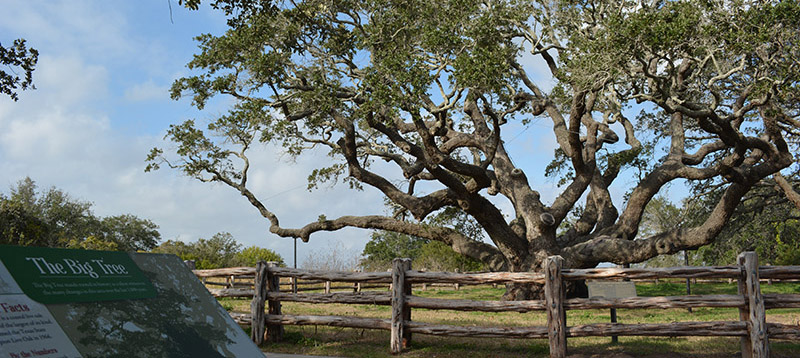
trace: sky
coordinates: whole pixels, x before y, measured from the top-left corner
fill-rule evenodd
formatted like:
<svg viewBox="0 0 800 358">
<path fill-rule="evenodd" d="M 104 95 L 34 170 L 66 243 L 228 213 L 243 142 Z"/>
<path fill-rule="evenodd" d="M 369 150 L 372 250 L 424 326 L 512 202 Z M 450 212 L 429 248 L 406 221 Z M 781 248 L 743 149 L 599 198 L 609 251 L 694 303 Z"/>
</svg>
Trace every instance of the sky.
<svg viewBox="0 0 800 358">
<path fill-rule="evenodd" d="M 223 112 L 231 102 L 217 101 L 200 112 L 191 106 L 190 99 L 171 100 L 167 91 L 174 80 L 191 73 L 186 66 L 198 48 L 193 38 L 202 33 L 220 34 L 226 29 L 224 16 L 204 6 L 198 11 L 189 11 L 173 1 L 80 1 L 0 0 L 0 42 L 6 45 L 21 37 L 41 53 L 34 75 L 36 90 L 19 92 L 19 102 L 0 96 L 0 192 L 5 193 L 21 179 L 31 177 L 41 189 L 57 187 L 79 200 L 93 203 L 93 212 L 99 216 L 130 214 L 151 220 L 159 226 L 163 239 L 189 241 L 210 237 L 219 232 L 229 232 L 244 246 L 256 245 L 277 251 L 290 266 L 293 261 L 293 240 L 269 234 L 269 223 L 235 190 L 221 185 L 202 183 L 169 168 L 145 174 L 145 158 L 152 147 L 161 147 L 169 154 L 170 144 L 163 139 L 169 126 L 192 118 L 204 124 Z M 384 213 L 383 201 L 377 190 L 369 189 L 355 194 L 344 186 L 323 187 L 313 192 L 306 191 L 306 178 L 312 169 L 329 160 L 323 153 L 291 160 L 276 147 L 269 145 L 259 149 L 252 159 L 255 168 L 249 181 L 251 188 L 280 219 L 283 227 L 300 227 L 323 214 L 330 218 L 345 215 Z M 533 185 L 542 188 L 543 200 L 553 199 L 555 184 L 541 175 L 555 145 L 547 122 L 534 121 L 531 126 L 507 128 L 505 140 L 512 152 L 524 153 L 520 166 L 528 172 Z M 350 229 L 312 235 L 310 243 L 298 242 L 298 266 L 311 253 L 337 246 L 340 252 L 359 254 L 370 237 L 370 231 Z M 543 70 L 541 65 L 530 60 L 531 71 Z"/>
</svg>

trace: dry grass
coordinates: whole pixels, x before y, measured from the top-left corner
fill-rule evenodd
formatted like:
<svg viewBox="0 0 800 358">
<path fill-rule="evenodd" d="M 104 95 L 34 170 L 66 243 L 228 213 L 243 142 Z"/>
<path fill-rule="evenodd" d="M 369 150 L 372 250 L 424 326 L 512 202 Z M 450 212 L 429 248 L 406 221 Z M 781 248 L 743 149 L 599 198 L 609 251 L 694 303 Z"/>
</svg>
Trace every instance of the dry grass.
<svg viewBox="0 0 800 358">
<path fill-rule="evenodd" d="M 579 357 L 730 357 L 738 356 L 740 347 L 738 338 L 716 337 L 620 337 L 618 344 L 610 344 L 610 338 L 602 337 L 572 338 L 568 340 L 570 354 Z M 315 326 L 286 326 L 285 342 L 264 344 L 263 350 L 274 352 L 349 357 L 389 357 L 389 331 Z M 414 335 L 411 347 L 403 357 L 548 357 L 548 342 L 544 340 L 459 338 Z M 414 309 L 411 318 L 416 321 L 465 326 L 484 326 L 517 327 L 546 325 L 545 312 L 518 313 L 514 312 L 496 313 Z M 619 323 L 663 323 L 683 321 L 715 321 L 738 320 L 737 309 L 711 308 L 695 308 L 691 314 L 683 309 L 655 310 L 640 310 L 620 309 L 617 313 Z M 352 316 L 389 319 L 391 314 L 389 306 L 328 304 L 324 305 L 284 302 L 283 314 Z M 454 298 L 478 300 L 497 300 L 504 290 L 488 286 L 462 288 L 459 292 L 447 287 L 414 291 L 414 295 L 438 298 Z M 609 310 L 567 311 L 567 324 L 572 325 L 610 322 Z M 686 289 L 680 284 L 636 284 L 640 296 L 676 295 L 675 290 Z M 768 310 L 768 321 L 789 324 L 800 324 L 800 309 Z M 771 344 L 774 357 L 800 357 L 800 342 L 775 341 Z M 735 285 L 716 284 L 709 285 L 695 285 L 698 294 L 735 292 Z M 800 293 L 800 284 L 778 284 L 762 286 L 764 293 Z M 249 299 L 223 300 L 225 308 L 245 312 L 249 310 Z"/>
</svg>

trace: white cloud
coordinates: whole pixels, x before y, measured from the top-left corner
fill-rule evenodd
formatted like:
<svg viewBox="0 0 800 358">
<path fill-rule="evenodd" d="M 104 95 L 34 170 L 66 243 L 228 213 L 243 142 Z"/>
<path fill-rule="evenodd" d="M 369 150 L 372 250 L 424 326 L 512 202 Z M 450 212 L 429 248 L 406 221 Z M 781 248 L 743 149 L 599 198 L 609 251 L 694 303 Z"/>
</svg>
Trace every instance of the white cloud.
<svg viewBox="0 0 800 358">
<path fill-rule="evenodd" d="M 47 55 L 42 55 L 39 60 L 34 76 L 35 84 L 38 89 L 25 94 L 27 98 L 25 102 L 17 104 L 23 106 L 33 105 L 40 109 L 44 106 L 50 108 L 85 104 L 93 107 L 107 98 L 107 90 L 109 79 L 108 72 L 105 67 L 86 63 L 82 58 L 75 56 L 58 57 Z"/>
<path fill-rule="evenodd" d="M 5 127 L 0 136 L 5 153 L 16 160 L 37 161 L 49 158 L 66 157 L 79 158 L 93 152 L 92 144 L 96 141 L 92 140 L 108 129 L 107 121 L 103 118 L 97 119 L 78 114 L 65 113 L 57 108 L 46 113 L 36 113 L 21 119 L 12 119 Z"/>
<path fill-rule="evenodd" d="M 186 72 L 184 65 L 193 52 L 188 28 L 212 29 L 225 21 L 215 12 L 212 17 L 176 13 L 174 28 L 164 14 L 163 22 L 172 27 L 160 30 L 136 28 L 149 19 L 141 14 L 159 7 L 153 6 L 133 17 L 131 7 L 138 8 L 141 4 L 91 1 L 47 2 L 5 1 L 0 16 L 0 31 L 12 38 L 24 37 L 40 52 L 40 61 L 33 76 L 38 90 L 21 92 L 19 103 L 0 96 L 0 193 L 28 175 L 42 188 L 57 187 L 80 200 L 93 202 L 96 215 L 107 216 L 128 213 L 155 221 L 165 239 L 194 240 L 224 231 L 231 232 L 244 246 L 257 245 L 275 250 L 291 263 L 293 240 L 279 238 L 268 232 L 269 224 L 236 190 L 220 185 L 201 183 L 170 169 L 145 174 L 143 160 L 151 147 L 161 147 L 168 151 L 170 146 L 161 139 L 167 126 L 188 117 L 202 117 L 225 110 L 214 104 L 201 114 L 191 109 L 188 101 L 170 102 L 166 93 L 171 74 Z M 323 187 L 311 193 L 305 190 L 306 178 L 312 168 L 325 165 L 331 159 L 321 152 L 302 157 L 294 164 L 279 154 L 280 147 L 267 146 L 253 155 L 254 168 L 250 181 L 252 188 L 279 217 L 283 227 L 296 228 L 313 221 L 321 214 L 331 217 L 379 212 L 383 209 L 379 193 L 371 188 L 357 194 L 343 185 L 330 189 Z M 301 261 L 311 248 L 331 240 L 341 240 L 346 247 L 359 251 L 369 237 L 369 231 L 350 229 L 336 232 L 315 234 L 309 244 L 298 242 L 298 257 Z M 144 121 L 159 121 L 155 126 L 163 130 L 140 129 L 153 124 Z M 188 24 L 198 18 L 200 24 Z M 219 99 L 220 106 L 228 103 Z"/>
<path fill-rule="evenodd" d="M 125 90 L 124 97 L 130 101 L 137 101 L 162 100 L 168 97 L 168 87 L 157 84 L 151 79 L 146 82 L 137 84 Z"/>
<path fill-rule="evenodd" d="M 85 106 L 87 101 L 104 99 L 107 80 L 106 70 L 99 66 L 88 66 L 75 57 L 60 58 L 42 56 L 36 72 L 37 90 L 24 92 L 19 102 L 4 101 L 0 102 L 0 147 L 6 155 L 16 160 L 33 162 L 39 160 L 61 156 L 79 158 L 91 150 L 92 139 L 109 129 L 108 119 L 90 111 L 75 111 L 74 107 Z"/>
<path fill-rule="evenodd" d="M 130 42 L 131 36 L 126 36 L 127 26 L 127 19 L 121 12 L 122 5 L 95 1 L 51 1 L 47 2 L 9 1 L 3 3 L 3 10 L 0 15 L 0 25 L 14 32 L 22 33 L 32 46 L 39 49 L 41 53 L 59 53 L 73 55 L 79 54 L 98 60 L 126 57 L 133 54 L 133 47 Z"/>
</svg>

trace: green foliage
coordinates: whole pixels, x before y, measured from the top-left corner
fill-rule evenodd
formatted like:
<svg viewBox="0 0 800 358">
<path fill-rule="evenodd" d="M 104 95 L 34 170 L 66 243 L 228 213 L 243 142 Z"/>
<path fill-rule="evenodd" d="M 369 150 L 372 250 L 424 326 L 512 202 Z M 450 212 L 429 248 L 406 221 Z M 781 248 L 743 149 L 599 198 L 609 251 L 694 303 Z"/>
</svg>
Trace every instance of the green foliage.
<svg viewBox="0 0 800 358">
<path fill-rule="evenodd" d="M 201 238 L 192 245 L 192 252 L 195 256 L 197 269 L 205 269 L 235 266 L 235 260 L 237 253 L 241 250 L 241 245 L 235 240 L 231 234 L 227 233 L 217 233 L 209 239 L 205 239 Z"/>
<path fill-rule="evenodd" d="M 777 233 L 776 237 L 775 254 L 774 264 L 779 265 L 800 265 L 800 221 L 793 219 L 782 223 L 779 223 L 776 228 Z"/>
<path fill-rule="evenodd" d="M 684 227 L 688 222 L 689 211 L 685 208 L 679 208 L 676 206 L 665 197 L 661 196 L 657 196 L 650 201 L 645 208 L 645 212 L 640 223 L 640 230 L 645 235 L 652 235 L 661 232 L 680 227 Z M 688 206 L 692 204 L 687 201 L 683 205 Z"/>
<path fill-rule="evenodd" d="M 430 271 L 476 271 L 484 269 L 483 264 L 476 260 L 459 254 L 446 244 L 442 242 L 425 239 L 388 231 L 373 232 L 370 242 L 366 244 L 362 254 L 361 266 L 366 271 L 380 271 L 391 268 L 392 260 L 396 258 L 411 258 L 413 265 L 416 269 L 424 269 Z"/>
<path fill-rule="evenodd" d="M 441 227 L 449 227 L 472 240 L 479 241 L 483 240 L 485 233 L 482 226 L 469 215 L 460 209 L 452 207 L 447 207 L 445 208 L 426 220 L 429 225 Z"/>
<path fill-rule="evenodd" d="M 414 259 L 419 257 L 421 249 L 425 244 L 427 240 L 411 236 L 394 232 L 384 231 L 373 232 L 370 241 L 367 242 L 362 253 L 363 258 L 361 264 L 365 271 L 381 271 L 391 267 L 391 263 L 394 258 L 410 258 Z"/>
<path fill-rule="evenodd" d="M 57 244 L 54 239 L 49 233 L 49 228 L 47 223 L 33 213 L 27 210 L 23 204 L 17 201 L 8 200 L 0 196 L 0 227 L 2 231 L 0 239 L 3 244 L 8 244 L 26 246 L 56 246 Z"/>
<path fill-rule="evenodd" d="M 250 246 L 237 253 L 235 259 L 237 266 L 244 266 L 255 267 L 258 261 L 278 262 L 279 266 L 285 266 L 285 262 L 281 256 L 272 250 L 255 246 Z"/>
<path fill-rule="evenodd" d="M 349 217 L 329 220 L 323 215 L 306 230 L 281 230 L 281 235 L 306 239 L 315 232 L 351 227 L 413 232 L 428 239 L 449 243 L 448 230 L 425 230 L 444 227 L 481 241 L 485 226 L 498 250 L 482 258 L 537 268 L 537 251 L 559 251 L 576 256 L 575 264 L 592 264 L 594 256 L 608 258 L 616 254 L 593 249 L 609 238 L 662 233 L 685 227 L 699 227 L 711 214 L 727 188 L 745 187 L 791 164 L 788 155 L 797 150 L 797 106 L 800 95 L 799 49 L 800 5 L 795 1 L 708 0 L 634 1 L 559 0 L 540 2 L 522 0 L 364 1 L 299 0 L 295 1 L 211 0 L 211 6 L 227 15 L 229 28 L 225 33 L 198 35 L 199 52 L 188 65 L 193 74 L 173 82 L 172 99 L 187 97 L 200 110 L 219 96 L 232 99 L 230 111 L 204 123 L 192 120 L 170 126 L 166 137 L 175 144 L 175 160 L 157 148 L 149 153 L 147 171 L 165 164 L 204 182 L 221 182 L 244 194 L 276 228 L 279 220 L 246 188 L 251 161 L 246 151 L 267 142 L 281 146 L 290 156 L 298 156 L 313 148 L 326 148 L 331 159 L 308 174 L 309 189 L 344 178 L 352 187 L 371 186 L 385 194 L 398 210 L 378 221 Z M 558 179 L 563 192 L 540 195 L 504 145 L 511 139 L 501 126 L 515 122 L 527 125 L 543 115 L 551 117 L 558 148 L 544 175 Z M 724 244 L 700 253 L 707 260 L 721 261 L 745 247 L 760 250 L 774 261 L 776 226 L 764 225 L 787 221 L 786 215 L 746 211 L 734 216 Z M 679 210 L 680 222 L 674 222 L 673 204 L 666 203 L 641 217 L 642 206 L 670 184 L 679 181 L 708 182 L 700 205 Z M 635 250 L 638 257 L 613 257 L 617 261 L 639 261 L 668 250 L 712 241 L 734 205 L 727 205 L 695 241 L 680 235 L 660 236 L 670 243 L 659 250 Z M 368 248 L 366 263 L 381 265 L 392 255 L 419 255 L 424 245 L 411 238 L 386 237 Z M 545 74 L 527 75 L 533 66 L 524 50 L 546 63 Z M 516 212 L 503 214 L 490 195 L 502 195 Z M 556 237 L 545 225 L 551 216 L 564 236 Z M 780 238 L 788 248 L 794 243 L 783 227 Z M 188 8 L 197 9 L 201 0 L 181 0 Z M 634 169 L 640 180 L 631 181 L 626 169 Z M 568 211 L 582 216 L 567 224 Z M 607 198 L 619 192 L 633 200 Z M 743 201 L 748 208 L 759 201 L 754 197 Z M 642 109 L 642 113 L 630 120 L 627 113 Z M 549 207 L 540 197 L 556 198 Z M 633 206 L 618 210 L 621 201 Z M 431 245 L 429 252 L 444 254 Z"/>
<path fill-rule="evenodd" d="M 14 101 L 18 100 L 17 90 L 35 89 L 32 74 L 38 61 L 38 51 L 33 48 L 27 48 L 25 39 L 15 39 L 11 47 L 5 48 L 0 42 L 0 66 L 6 67 L 10 69 L 10 73 L 4 71 L 0 71 L 0 93 L 7 95 Z M 24 78 L 19 77 L 16 70 L 21 70 L 24 74 Z"/>
<path fill-rule="evenodd" d="M 183 260 L 197 260 L 197 255 L 193 251 L 193 244 L 187 244 L 181 241 L 173 240 L 166 240 L 150 251 L 154 253 L 173 254 L 177 256 Z"/>
<path fill-rule="evenodd" d="M 557 185 L 562 186 L 574 179 L 574 170 L 568 164 L 569 159 L 566 155 L 563 149 L 557 147 L 554 151 L 554 159 L 549 163 L 545 169 L 545 176 L 551 178 L 558 178 L 559 180 Z"/>
<path fill-rule="evenodd" d="M 735 264 L 738 254 L 745 251 L 755 251 L 759 256 L 759 262 L 773 264 L 787 264 L 791 262 L 798 262 L 796 258 L 800 249 L 800 224 L 797 219 L 800 214 L 799 210 L 786 200 L 768 181 L 753 190 L 750 195 L 744 198 L 731 219 L 730 218 L 715 243 L 698 250 L 704 264 L 726 265 Z M 717 196 L 722 194 L 718 191 L 712 191 L 689 216 L 698 221 L 705 219 L 713 208 L 712 204 Z"/>
<path fill-rule="evenodd" d="M 168 240 L 153 249 L 152 252 L 159 253 L 173 254 L 184 260 L 194 260 L 197 269 L 211 269 L 227 267 L 246 266 L 254 267 L 259 260 L 278 262 L 283 267 L 285 262 L 280 255 L 269 249 L 252 246 L 243 249 L 231 234 L 222 232 L 215 234 L 209 239 L 201 238 L 194 242 L 190 243 L 174 240 Z"/>
<path fill-rule="evenodd" d="M 343 132 L 342 122 L 330 120 L 331 113 L 342 112 L 360 121 L 370 111 L 424 105 L 422 99 L 442 81 L 464 88 L 478 88 L 508 95 L 508 83 L 515 83 L 511 64 L 522 47 L 510 35 L 519 23 L 524 22 L 533 5 L 517 1 L 502 1 L 487 7 L 478 1 L 411 2 L 351 1 L 332 3 L 316 0 L 286 2 L 211 1 L 211 6 L 223 10 L 229 17 L 231 29 L 221 36 L 206 34 L 196 37 L 201 51 L 188 65 L 191 69 L 204 70 L 202 74 L 179 79 L 172 85 L 171 96 L 175 99 L 190 95 L 194 107 L 203 108 L 215 95 L 231 94 L 240 99 L 225 118 L 231 124 L 214 130 L 215 123 L 208 124 L 208 132 L 197 129 L 193 120 L 171 126 L 166 137 L 178 144 L 177 154 L 190 160 L 169 164 L 194 177 L 213 172 L 206 180 L 235 180 L 238 176 L 232 169 L 237 151 L 225 150 L 222 143 L 251 147 L 255 138 L 262 141 L 278 141 L 290 155 L 299 155 L 309 148 L 308 141 L 319 139 L 325 144 L 332 135 Z M 336 180 L 344 167 L 344 163 L 336 163 L 328 167 L 315 170 L 309 177 L 309 188 L 318 182 Z M 167 161 L 160 149 L 154 149 L 148 157 L 148 170 L 154 170 Z M 430 58 L 440 58 L 451 65 L 438 70 L 430 65 Z M 196 9 L 201 1 L 185 1 L 187 8 Z M 237 136 L 235 128 L 246 129 L 247 136 Z M 352 99 L 357 93 L 359 106 L 353 106 Z M 215 134 L 221 137 L 219 143 L 212 139 Z"/>
<path fill-rule="evenodd" d="M 113 241 L 105 241 L 93 235 L 92 235 L 82 240 L 72 239 L 67 243 L 66 248 L 73 249 L 95 250 L 112 251 L 119 251 L 120 249 L 118 243 Z"/>
<path fill-rule="evenodd" d="M 144 251 L 154 248 L 161 238 L 157 225 L 151 221 L 128 214 L 109 217 L 96 217 L 91 210 L 92 204 L 71 198 L 68 194 L 56 188 L 51 188 L 42 192 L 38 192 L 34 181 L 29 178 L 24 178 L 12 189 L 9 196 L 0 195 L 0 243 L 11 245 L 78 248 L 103 250 Z"/>
<path fill-rule="evenodd" d="M 614 41 L 614 45 L 632 52 L 640 46 L 647 48 L 656 53 L 660 52 L 682 50 L 688 45 L 687 40 L 697 36 L 696 31 L 702 28 L 702 15 L 703 5 L 686 1 L 669 1 L 656 11 L 640 11 L 627 14 L 618 14 L 610 19 L 609 26 L 615 36 L 609 40 Z"/>
<path fill-rule="evenodd" d="M 424 269 L 430 271 L 457 271 L 462 272 L 483 270 L 485 265 L 474 259 L 458 254 L 450 247 L 444 243 L 439 241 L 428 241 L 421 246 L 417 257 L 412 259 L 415 267 L 419 269 Z"/>
<path fill-rule="evenodd" d="M 151 221 L 146 219 L 142 219 L 129 214 L 100 218 L 100 224 L 101 234 L 105 241 L 112 242 L 116 244 L 119 250 L 124 251 L 147 251 L 157 246 L 160 236 L 157 225 Z"/>
<path fill-rule="evenodd" d="M 431 271 L 476 271 L 484 268 L 483 264 L 476 260 L 457 253 L 449 246 L 442 242 L 413 236 L 389 231 L 377 231 L 372 234 L 371 240 L 366 244 L 362 254 L 363 257 L 360 264 L 366 271 L 379 271 L 391 268 L 392 260 L 396 258 L 408 258 L 412 259 L 414 267 Z M 442 227 L 450 227 L 472 240 L 483 240 L 484 232 L 481 226 L 462 211 L 454 208 L 446 208 L 425 221 L 427 225 Z"/>
</svg>

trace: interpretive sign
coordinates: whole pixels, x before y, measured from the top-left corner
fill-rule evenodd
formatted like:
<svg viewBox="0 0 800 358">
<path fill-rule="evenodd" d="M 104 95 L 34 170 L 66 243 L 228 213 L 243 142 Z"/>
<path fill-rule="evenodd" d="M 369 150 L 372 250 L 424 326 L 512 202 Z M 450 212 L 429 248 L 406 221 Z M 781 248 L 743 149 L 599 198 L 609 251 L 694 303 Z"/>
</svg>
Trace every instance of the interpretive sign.
<svg viewBox="0 0 800 358">
<path fill-rule="evenodd" d="M 610 299 L 633 297 L 637 296 L 634 282 L 626 281 L 617 282 L 615 281 L 587 281 L 587 285 L 590 298 L 599 297 Z M 617 319 L 616 308 L 610 308 L 610 319 L 612 323 L 616 323 Z M 612 343 L 618 343 L 618 337 L 612 334 Z"/>
<path fill-rule="evenodd" d="M 619 298 L 632 297 L 637 296 L 636 292 L 635 283 L 628 281 L 617 282 L 611 281 L 602 281 L 598 282 L 594 281 L 587 282 L 589 297 Z"/>
<path fill-rule="evenodd" d="M 35 357 L 53 358 L 102 357 L 253 357 L 263 358 L 263 354 L 180 259 L 173 255 L 69 250 L 0 246 L 0 358 Z M 43 295 L 48 303 L 37 303 L 32 294 Z M 35 275 L 17 273 L 33 270 Z M 45 284 L 61 286 L 47 288 Z M 105 283 L 98 286 L 93 280 Z M 39 282 L 36 288 L 32 282 Z"/>
<path fill-rule="evenodd" d="M 40 358 L 76 358 L 82 357 L 57 323 L 45 306 L 32 300 L 24 294 L 0 261 L 0 353 L 0 357 L 9 358 L 35 357 Z"/>
<path fill-rule="evenodd" d="M 151 298 L 156 296 L 155 289 L 131 259 L 127 253 L 83 250 L 70 250 L 12 246 L 0 246 L 0 258 L 5 264 L 26 295 L 39 302 L 45 304 L 75 302 L 87 302 L 111 300 Z"/>
</svg>

